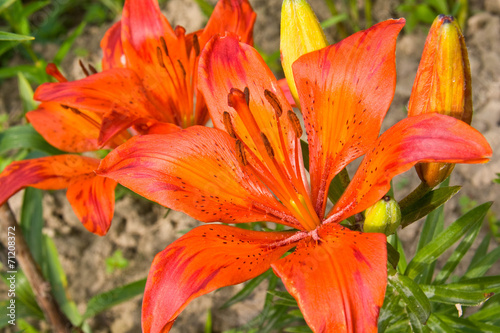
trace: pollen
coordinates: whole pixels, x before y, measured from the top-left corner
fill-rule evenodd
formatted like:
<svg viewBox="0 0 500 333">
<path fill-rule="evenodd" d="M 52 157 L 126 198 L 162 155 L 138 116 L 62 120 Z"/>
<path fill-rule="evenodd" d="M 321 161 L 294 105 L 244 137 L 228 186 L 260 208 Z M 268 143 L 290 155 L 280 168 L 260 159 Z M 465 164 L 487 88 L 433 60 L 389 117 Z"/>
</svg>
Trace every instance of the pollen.
<svg viewBox="0 0 500 333">
<path fill-rule="evenodd" d="M 275 155 L 274 156 L 274 151 L 270 143 L 270 142 L 265 134 L 261 132 L 261 136 L 267 153 L 270 158 L 274 159 Z"/>
<path fill-rule="evenodd" d="M 236 139 L 236 133 L 233 126 L 231 118 L 231 114 L 230 116 L 229 112 L 225 111 L 223 114 L 223 121 L 226 131 L 232 138 Z"/>
<path fill-rule="evenodd" d="M 247 160 L 244 145 L 242 141 L 238 140 L 236 140 L 236 156 L 238 160 L 241 165 L 246 166 L 247 164 Z"/>
</svg>

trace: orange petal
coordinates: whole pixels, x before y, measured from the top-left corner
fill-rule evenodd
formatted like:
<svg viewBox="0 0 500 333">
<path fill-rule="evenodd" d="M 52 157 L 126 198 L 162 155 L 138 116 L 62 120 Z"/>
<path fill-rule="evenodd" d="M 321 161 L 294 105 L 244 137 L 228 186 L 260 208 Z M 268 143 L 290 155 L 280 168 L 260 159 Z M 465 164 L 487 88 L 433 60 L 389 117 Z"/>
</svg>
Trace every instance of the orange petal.
<svg viewBox="0 0 500 333">
<path fill-rule="evenodd" d="M 223 225 L 203 225 L 192 230 L 169 246 L 155 257 L 149 273 L 144 296 L 142 315 L 142 328 L 144 333 L 168 332 L 177 317 L 190 301 L 197 297 L 219 288 L 240 283 L 264 273 L 270 266 L 272 262 L 280 258 L 295 243 L 289 243 L 283 246 L 273 246 L 273 243 L 282 242 L 292 235 L 292 232 L 262 232 L 250 231 Z"/>
<path fill-rule="evenodd" d="M 231 223 L 261 221 L 272 221 L 285 224 L 294 225 L 293 219 L 286 215 L 284 208 L 254 176 L 241 167 L 235 155 L 235 141 L 222 131 L 199 126 L 195 126 L 178 132 L 164 135 L 150 135 L 133 138 L 110 153 L 101 163 L 98 173 L 111 178 L 142 196 L 175 210 L 182 211 L 197 219 L 205 222 L 218 221 Z"/>
<path fill-rule="evenodd" d="M 58 102 L 44 102 L 39 105 L 37 109 L 26 114 L 27 119 L 33 126 L 50 144 L 59 149 L 69 152 L 80 152 L 97 150 L 101 147 L 98 143 L 99 131 L 101 121 L 100 116 L 92 112 L 62 107 Z"/>
<path fill-rule="evenodd" d="M 386 194 L 390 187 L 390 180 L 395 176 L 409 169 L 418 162 L 476 163 L 486 163 L 492 155 L 492 149 L 482 134 L 465 123 L 454 118 L 434 113 L 406 118 L 399 122 L 383 134 L 374 144 L 363 160 L 350 184 L 329 215 L 328 222 L 340 221 L 371 206 Z"/>
<path fill-rule="evenodd" d="M 114 211 L 115 197 L 115 188 L 117 183 L 113 180 L 90 173 L 74 178 L 68 188 L 66 196 L 72 206 L 75 213 L 87 230 L 98 235 L 102 236 L 106 234 L 110 226 Z"/>
<path fill-rule="evenodd" d="M 123 50 L 121 39 L 121 21 L 114 24 L 110 29 L 108 29 L 100 43 L 101 48 L 103 52 L 102 67 L 103 70 L 114 68 L 121 68 L 125 67 L 126 59 Z"/>
<path fill-rule="evenodd" d="M 201 50 L 209 40 L 216 34 L 224 35 L 226 31 L 234 33 L 240 37 L 241 42 L 251 45 L 253 45 L 253 28 L 256 17 L 256 14 L 247 0 L 222 0 L 218 1 L 210 18 L 203 32 L 200 36 L 200 45 Z"/>
<path fill-rule="evenodd" d="M 320 240 L 316 241 L 311 238 L 299 242 L 295 251 L 272 265 L 274 271 L 282 280 L 286 288 L 296 299 L 307 323 L 314 332 L 376 332 L 379 311 L 383 303 L 387 280 L 387 261 L 386 238 L 384 234 L 354 232 L 335 224 L 321 226 L 318 232 Z"/>
<path fill-rule="evenodd" d="M 283 79 L 278 80 L 278 84 L 283 92 L 287 100 L 290 104 L 292 107 L 296 107 L 296 104 L 291 92 L 291 91 L 286 79 L 285 78 Z"/>
<path fill-rule="evenodd" d="M 404 25 L 404 19 L 384 21 L 364 31 L 359 32 L 332 46 L 302 56 L 292 66 L 307 131 L 310 153 L 310 169 L 313 204 L 319 216 L 323 216 L 328 188 L 333 177 L 351 161 L 364 154 L 368 148 L 378 136 L 381 124 L 393 98 L 396 84 L 395 57 L 395 48 L 397 35 Z"/>
<path fill-rule="evenodd" d="M 103 118 L 99 138 L 99 144 L 104 144 L 140 119 L 150 118 L 162 121 L 164 117 L 152 103 L 148 97 L 148 93 L 139 78 L 134 71 L 123 68 L 117 68 L 95 74 L 80 80 L 62 83 L 47 83 L 40 86 L 35 93 L 35 99 L 42 101 L 51 101 L 83 110 L 82 112 L 92 112 Z"/>
</svg>

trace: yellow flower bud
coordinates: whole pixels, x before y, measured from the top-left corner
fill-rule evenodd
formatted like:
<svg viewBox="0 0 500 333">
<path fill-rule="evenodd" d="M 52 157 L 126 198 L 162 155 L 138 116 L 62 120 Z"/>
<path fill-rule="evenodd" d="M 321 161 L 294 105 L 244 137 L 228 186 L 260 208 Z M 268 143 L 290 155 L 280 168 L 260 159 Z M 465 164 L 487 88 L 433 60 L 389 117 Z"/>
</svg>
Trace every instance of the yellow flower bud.
<svg viewBox="0 0 500 333">
<path fill-rule="evenodd" d="M 472 103 L 471 78 L 468 56 L 463 34 L 456 20 L 450 16 L 439 15 L 435 20 L 428 35 L 411 94 L 408 109 L 409 116 L 432 112 L 448 115 L 470 124 L 473 110 Z M 446 179 L 452 172 L 454 165 L 443 163 L 425 163 L 416 165 L 416 171 L 422 181 L 432 188 Z"/>
<path fill-rule="evenodd" d="M 281 20 L 280 48 L 281 54 L 281 60 L 286 79 L 295 102 L 299 107 L 299 101 L 292 70 L 292 64 L 302 55 L 328 46 L 326 38 L 316 16 L 309 5 L 306 0 L 284 0 L 282 5 Z"/>
<path fill-rule="evenodd" d="M 401 223 L 401 211 L 397 202 L 389 196 L 385 196 L 375 204 L 367 209 L 365 212 L 365 220 L 363 228 L 363 232 L 383 233 L 387 235 L 393 234 Z"/>
</svg>

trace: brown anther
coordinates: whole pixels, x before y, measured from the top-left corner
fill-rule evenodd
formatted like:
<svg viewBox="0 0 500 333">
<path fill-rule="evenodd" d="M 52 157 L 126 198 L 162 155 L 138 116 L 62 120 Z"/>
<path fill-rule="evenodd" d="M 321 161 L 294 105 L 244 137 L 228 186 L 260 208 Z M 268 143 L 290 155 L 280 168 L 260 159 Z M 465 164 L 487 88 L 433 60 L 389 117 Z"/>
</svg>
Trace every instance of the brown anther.
<svg viewBox="0 0 500 333">
<path fill-rule="evenodd" d="M 265 147 L 266 149 L 266 151 L 269 156 L 269 157 L 274 158 L 274 151 L 270 143 L 270 142 L 265 134 L 261 132 L 261 136 Z"/>
<path fill-rule="evenodd" d="M 271 105 L 275 111 L 278 118 L 281 117 L 281 116 L 283 112 L 282 108 L 277 97 L 274 93 L 269 90 L 265 89 L 264 94 L 267 100 Z"/>
<path fill-rule="evenodd" d="M 182 63 L 178 58 L 177 61 L 181 68 L 183 73 L 183 76 L 186 77 L 186 73 L 187 74 L 185 69 Z"/>
<path fill-rule="evenodd" d="M 247 87 L 245 87 L 243 92 L 245 96 L 245 100 L 248 107 L 249 105 L 250 99 L 250 95 L 249 88 Z"/>
<path fill-rule="evenodd" d="M 241 165 L 245 166 L 247 165 L 247 161 L 244 145 L 242 141 L 238 140 L 236 140 L 236 156 L 238 160 Z"/>
<path fill-rule="evenodd" d="M 74 113 L 78 115 L 82 114 L 81 113 L 81 111 L 76 108 L 70 107 L 68 108 Z"/>
<path fill-rule="evenodd" d="M 200 55 L 200 46 L 199 42 L 198 37 L 195 33 L 193 36 L 193 47 L 195 51 L 195 55 L 198 56 Z"/>
<path fill-rule="evenodd" d="M 162 68 L 165 68 L 165 66 L 163 58 L 162 52 L 160 48 L 161 47 L 157 47 L 157 58 L 159 63 Z"/>
<path fill-rule="evenodd" d="M 227 132 L 232 138 L 236 139 L 236 133 L 233 126 L 231 118 L 231 115 L 228 113 L 230 112 L 225 111 L 223 114 L 223 121 L 225 128 Z"/>
<path fill-rule="evenodd" d="M 234 88 L 231 88 L 229 93 L 228 94 L 228 106 L 230 107 L 234 107 L 233 98 L 245 98 L 245 97 L 244 93 L 240 90 L 236 88 L 232 87 Z"/>
<path fill-rule="evenodd" d="M 70 107 L 66 105 L 62 104 L 59 105 L 64 109 L 69 109 Z"/>
<path fill-rule="evenodd" d="M 96 74 L 98 73 L 97 69 L 93 66 L 94 65 L 88 64 L 88 66 L 90 70 L 90 71 L 92 74 Z"/>
<path fill-rule="evenodd" d="M 85 67 L 82 61 L 80 60 L 79 59 L 79 64 L 82 70 L 86 76 L 89 76 L 90 75 L 88 71 Z"/>
<path fill-rule="evenodd" d="M 303 130 L 301 126 L 300 121 L 297 116 L 292 110 L 288 110 L 287 114 L 288 118 L 297 137 L 298 138 L 300 138 L 302 136 L 303 132 Z"/>
<path fill-rule="evenodd" d="M 160 43 L 163 51 L 168 58 L 169 56 L 169 54 L 165 39 L 163 38 L 165 37 L 160 37 Z"/>
</svg>

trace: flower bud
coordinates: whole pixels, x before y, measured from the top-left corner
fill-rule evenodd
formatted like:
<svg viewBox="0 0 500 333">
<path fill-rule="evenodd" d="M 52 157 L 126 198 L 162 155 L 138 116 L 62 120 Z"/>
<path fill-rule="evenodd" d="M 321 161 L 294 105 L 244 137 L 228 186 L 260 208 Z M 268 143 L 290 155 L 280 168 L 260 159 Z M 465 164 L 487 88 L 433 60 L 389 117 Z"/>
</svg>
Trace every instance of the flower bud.
<svg viewBox="0 0 500 333">
<path fill-rule="evenodd" d="M 292 65 L 301 55 L 326 47 L 328 44 L 326 38 L 317 18 L 306 0 L 284 0 L 282 5 L 281 20 L 280 49 L 282 66 L 291 92 L 298 107 L 299 101 L 292 70 Z"/>
<path fill-rule="evenodd" d="M 401 211 L 397 202 L 389 196 L 385 196 L 375 204 L 367 209 L 365 212 L 365 220 L 363 228 L 364 232 L 383 233 L 387 235 L 393 234 L 401 223 Z"/>
<path fill-rule="evenodd" d="M 466 46 L 464 41 L 464 37 L 456 20 L 450 16 L 439 15 L 435 20 L 428 35 L 411 94 L 408 109 L 409 117 L 424 113 L 435 112 L 456 118 L 470 124 L 473 110 L 472 104 L 471 75 Z M 454 165 L 443 163 L 422 163 L 416 165 L 416 171 L 422 181 L 432 188 L 446 179 L 452 172 Z"/>
</svg>

